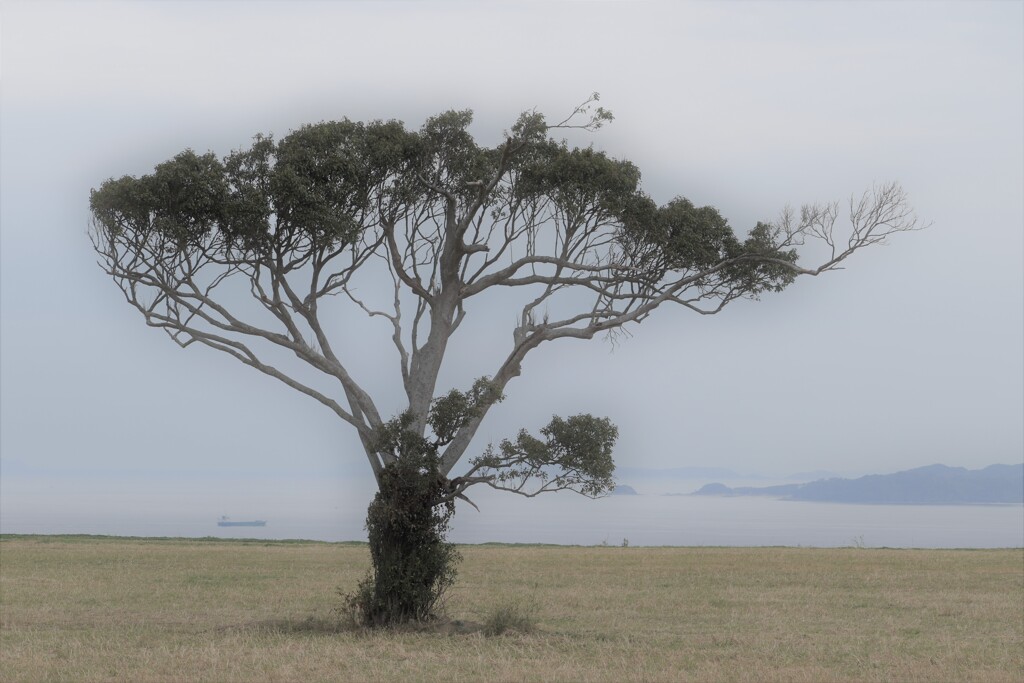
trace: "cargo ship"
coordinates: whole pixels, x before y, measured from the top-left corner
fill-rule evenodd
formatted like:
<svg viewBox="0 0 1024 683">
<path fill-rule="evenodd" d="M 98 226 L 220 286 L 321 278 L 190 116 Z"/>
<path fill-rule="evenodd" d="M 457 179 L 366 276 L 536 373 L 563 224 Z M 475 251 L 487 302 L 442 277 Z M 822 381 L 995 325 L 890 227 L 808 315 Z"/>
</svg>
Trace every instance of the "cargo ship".
<svg viewBox="0 0 1024 683">
<path fill-rule="evenodd" d="M 220 527 L 262 527 L 266 526 L 266 520 L 239 521 L 232 521 L 228 516 L 222 516 L 216 524 Z"/>
</svg>

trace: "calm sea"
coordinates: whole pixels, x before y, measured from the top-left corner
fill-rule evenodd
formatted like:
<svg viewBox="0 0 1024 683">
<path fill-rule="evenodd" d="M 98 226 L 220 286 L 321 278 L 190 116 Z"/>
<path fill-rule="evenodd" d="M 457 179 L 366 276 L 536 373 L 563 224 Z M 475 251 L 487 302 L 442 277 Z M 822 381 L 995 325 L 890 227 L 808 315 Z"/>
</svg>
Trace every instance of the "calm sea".
<svg viewBox="0 0 1024 683">
<path fill-rule="evenodd" d="M 458 543 L 545 543 L 575 545 L 769 546 L 945 548 L 1024 547 L 1024 506 L 909 506 L 831 504 L 742 497 L 729 498 L 655 495 L 613 496 L 593 501 L 567 492 L 528 499 L 486 490 L 474 497 L 480 512 L 460 502 L 450 537 Z M 232 492 L 182 490 L 142 493 L 95 490 L 76 492 L 18 486 L 8 480 L 0 504 L 0 533 L 88 534 L 278 539 L 365 540 L 363 522 L 369 494 L 365 490 L 347 491 L 328 486 L 282 493 L 280 485 L 262 491 L 243 486 Z M 222 513 L 237 519 L 266 519 L 267 527 L 222 528 L 215 525 Z"/>
</svg>

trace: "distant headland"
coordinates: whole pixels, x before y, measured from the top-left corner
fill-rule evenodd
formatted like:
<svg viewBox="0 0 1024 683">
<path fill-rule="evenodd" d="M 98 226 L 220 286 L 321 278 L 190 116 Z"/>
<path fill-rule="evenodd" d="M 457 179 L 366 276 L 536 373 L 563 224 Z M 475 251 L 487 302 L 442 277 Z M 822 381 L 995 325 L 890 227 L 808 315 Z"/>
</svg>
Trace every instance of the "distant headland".
<svg viewBox="0 0 1024 683">
<path fill-rule="evenodd" d="M 830 478 L 803 483 L 761 487 L 729 487 L 720 483 L 709 484 L 690 494 L 709 496 L 767 496 L 799 501 L 888 504 L 1024 504 L 1024 464 L 1007 465 L 998 464 L 975 470 L 937 464 L 885 475 L 868 475 L 856 479 Z"/>
</svg>

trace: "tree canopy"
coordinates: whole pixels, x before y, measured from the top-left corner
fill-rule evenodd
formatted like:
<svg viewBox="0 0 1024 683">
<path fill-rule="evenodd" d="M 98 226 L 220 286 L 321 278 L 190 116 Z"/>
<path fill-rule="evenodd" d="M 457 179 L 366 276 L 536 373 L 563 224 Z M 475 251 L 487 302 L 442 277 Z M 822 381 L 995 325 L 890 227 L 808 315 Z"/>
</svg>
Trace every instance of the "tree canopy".
<svg viewBox="0 0 1024 683">
<path fill-rule="evenodd" d="M 386 319 L 408 405 L 401 429 L 432 444 L 440 474 L 446 477 L 463 458 L 480 425 L 530 351 L 545 343 L 567 338 L 587 339 L 641 322 L 665 304 L 714 315 L 736 299 L 780 291 L 801 275 L 817 275 L 836 268 L 856 251 L 918 226 L 901 188 L 894 183 L 877 186 L 849 202 L 849 225 L 837 231 L 838 203 L 809 205 L 737 235 L 719 211 L 679 196 L 660 206 L 641 189 L 641 174 L 633 164 L 590 147 L 574 147 L 552 136 L 568 127 L 594 131 L 612 119 L 593 97 L 556 124 L 533 110 L 520 115 L 495 147 L 480 146 L 470 133 L 471 111 L 449 111 L 430 118 L 416 131 L 397 121 L 332 121 L 307 125 L 278 139 L 258 134 L 250 146 L 222 157 L 186 150 L 144 176 L 110 179 L 92 192 L 93 242 L 102 266 L 149 325 L 164 329 L 179 345 L 201 344 L 219 350 L 317 400 L 358 431 L 375 477 L 400 454 L 383 436 L 390 423 L 351 372 L 354 360 L 337 353 L 331 341 L 346 332 L 324 324 L 323 307 L 349 305 L 348 313 Z M 615 426 L 589 415 L 554 419 L 537 438 L 525 432 L 479 452 L 452 491 L 480 482 L 521 493 L 568 488 L 594 495 L 610 489 Z M 510 346 L 488 375 L 467 391 L 438 392 L 437 382 L 448 342 L 466 316 L 466 302 L 509 288 L 523 292 L 525 303 L 517 309 Z M 263 352 L 268 345 L 286 350 L 332 381 L 333 393 L 303 381 L 273 364 Z M 797 250 L 808 238 L 824 242 L 831 254 L 815 267 L 799 265 Z M 247 292 L 268 317 L 253 319 L 219 294 L 233 287 Z M 361 298 L 358 291 L 389 292 L 390 306 L 380 306 Z"/>
</svg>

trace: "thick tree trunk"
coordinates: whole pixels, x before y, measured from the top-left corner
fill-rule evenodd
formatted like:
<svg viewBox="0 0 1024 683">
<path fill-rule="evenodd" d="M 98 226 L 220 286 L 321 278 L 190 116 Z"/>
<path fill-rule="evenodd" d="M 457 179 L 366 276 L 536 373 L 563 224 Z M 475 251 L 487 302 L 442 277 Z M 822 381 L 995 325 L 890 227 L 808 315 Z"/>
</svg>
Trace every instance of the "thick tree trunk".
<svg viewBox="0 0 1024 683">
<path fill-rule="evenodd" d="M 458 552 L 444 538 L 455 507 L 449 502 L 440 502 L 445 491 L 444 480 L 438 473 L 435 458 L 407 454 L 384 468 L 381 474 L 380 489 L 368 509 L 367 524 L 372 563 L 371 573 L 354 597 L 354 604 L 367 626 L 386 626 L 406 622 L 428 620 L 435 617 L 442 596 L 455 579 Z"/>
</svg>

